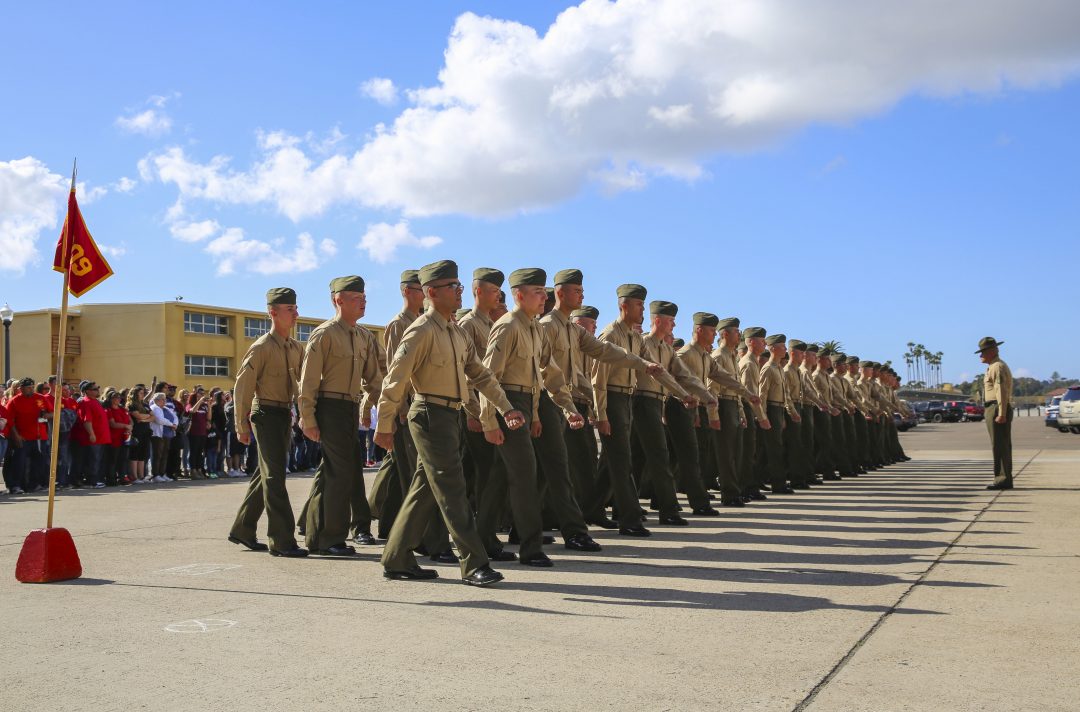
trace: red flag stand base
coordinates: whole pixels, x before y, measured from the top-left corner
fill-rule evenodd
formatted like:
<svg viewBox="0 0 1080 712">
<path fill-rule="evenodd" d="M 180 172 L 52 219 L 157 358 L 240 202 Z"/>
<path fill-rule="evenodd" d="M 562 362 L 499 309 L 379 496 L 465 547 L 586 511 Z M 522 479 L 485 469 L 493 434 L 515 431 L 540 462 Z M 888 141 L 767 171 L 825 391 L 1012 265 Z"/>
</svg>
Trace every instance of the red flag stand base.
<svg viewBox="0 0 1080 712">
<path fill-rule="evenodd" d="M 45 583 L 79 578 L 82 573 L 81 563 L 73 540 L 69 532 L 63 528 L 50 528 L 31 531 L 24 541 L 16 567 L 16 579 L 24 583 Z"/>
</svg>

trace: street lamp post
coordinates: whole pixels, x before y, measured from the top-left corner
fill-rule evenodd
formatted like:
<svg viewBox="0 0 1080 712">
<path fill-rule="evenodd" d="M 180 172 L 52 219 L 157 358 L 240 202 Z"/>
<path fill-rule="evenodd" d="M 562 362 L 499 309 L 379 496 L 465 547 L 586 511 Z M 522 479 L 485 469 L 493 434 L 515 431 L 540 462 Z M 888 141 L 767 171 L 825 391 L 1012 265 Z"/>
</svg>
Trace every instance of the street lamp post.
<svg viewBox="0 0 1080 712">
<path fill-rule="evenodd" d="M 4 330 L 4 385 L 11 379 L 11 368 L 10 363 L 11 359 L 10 342 L 10 327 L 14 317 L 14 312 L 6 302 L 0 310 L 0 319 L 2 319 Z"/>
</svg>

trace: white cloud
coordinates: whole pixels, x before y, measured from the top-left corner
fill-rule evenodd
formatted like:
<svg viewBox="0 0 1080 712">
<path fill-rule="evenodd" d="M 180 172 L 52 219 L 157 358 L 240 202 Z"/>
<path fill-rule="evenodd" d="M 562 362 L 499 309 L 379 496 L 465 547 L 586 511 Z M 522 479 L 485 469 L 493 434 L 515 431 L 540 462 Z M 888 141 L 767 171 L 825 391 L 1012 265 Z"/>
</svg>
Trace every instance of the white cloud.
<svg viewBox="0 0 1080 712">
<path fill-rule="evenodd" d="M 126 247 L 122 245 L 118 246 L 112 246 L 98 243 L 99 250 L 107 257 L 119 257 L 125 255 L 127 252 Z"/>
<path fill-rule="evenodd" d="M 360 92 L 366 96 L 385 106 L 391 106 L 398 102 L 398 90 L 391 79 L 375 77 L 365 81 L 360 86 Z"/>
<path fill-rule="evenodd" d="M 58 235 L 62 201 L 68 190 L 69 182 L 65 177 L 52 172 L 39 160 L 30 156 L 20 159 L 0 162 L 0 272 L 10 272 L 20 274 L 38 259 L 37 243 L 43 230 L 56 230 Z"/>
<path fill-rule="evenodd" d="M 221 235 L 210 242 L 204 250 L 217 261 L 217 275 L 233 274 L 239 265 L 248 271 L 266 275 L 312 271 L 317 268 L 325 258 L 332 257 L 337 251 L 337 245 L 331 240 L 323 240 L 317 249 L 310 233 L 302 233 L 298 236 L 296 246 L 290 251 L 286 251 L 283 238 L 270 242 L 247 238 L 241 228 L 226 228 Z"/>
<path fill-rule="evenodd" d="M 129 133 L 136 133 L 151 136 L 158 136 L 169 132 L 172 125 L 172 120 L 167 114 L 156 109 L 147 109 L 129 116 L 121 116 L 116 118 L 115 122 L 118 127 Z"/>
<path fill-rule="evenodd" d="M 126 115 L 118 116 L 115 121 L 116 126 L 125 132 L 141 134 L 154 137 L 166 134 L 172 129 L 172 119 L 164 110 L 169 101 L 180 96 L 176 91 L 168 95 L 151 95 L 144 104 L 152 107 L 141 110 L 137 109 L 129 110 Z"/>
<path fill-rule="evenodd" d="M 1033 372 L 1026 368 L 1020 367 L 1014 370 L 1015 377 L 1023 377 L 1034 378 Z"/>
<path fill-rule="evenodd" d="M 442 238 L 435 236 L 419 237 L 413 234 L 407 221 L 401 221 L 396 224 L 380 223 L 369 225 L 366 232 L 362 237 L 357 247 L 368 252 L 369 259 L 378 263 L 385 263 L 391 261 L 396 255 L 398 248 L 413 247 L 424 249 L 429 249 L 442 243 Z"/>
<path fill-rule="evenodd" d="M 138 182 L 127 177 L 121 177 L 117 182 L 112 185 L 112 189 L 120 193 L 128 193 L 132 191 Z"/>
<path fill-rule="evenodd" d="M 194 243 L 203 241 L 220 232 L 221 228 L 219 224 L 213 220 L 208 220 L 193 222 L 181 219 L 178 219 L 169 225 L 170 232 L 172 236 L 184 242 Z"/>
<path fill-rule="evenodd" d="M 588 0 L 561 13 L 544 34 L 522 24 L 467 13 L 456 19 L 436 84 L 406 93 L 412 103 L 388 125 L 379 124 L 359 151 L 314 159 L 297 139 L 259 140 L 260 154 L 252 166 L 237 169 L 222 155 L 203 162 L 174 147 L 143 162 L 152 178 L 177 185 L 181 197 L 239 204 L 269 203 L 293 221 L 322 213 L 333 204 L 348 203 L 418 215 L 458 213 L 493 217 L 545 207 L 573 197 L 592 182 L 607 190 L 639 189 L 660 175 L 696 180 L 711 155 L 759 149 L 815 123 L 847 123 L 882 112 L 909 95 L 948 97 L 1052 86 L 1080 72 L 1080 4 L 1070 0 L 1043 0 L 1036 8 L 1009 0 L 896 0 L 885 3 L 777 0 Z M 396 98 L 397 88 L 387 79 L 372 79 L 361 89 L 377 100 Z"/>
<path fill-rule="evenodd" d="M 85 182 L 77 182 L 76 187 L 79 205 L 88 205 L 100 199 L 108 194 L 108 188 L 103 186 L 88 187 Z"/>
</svg>

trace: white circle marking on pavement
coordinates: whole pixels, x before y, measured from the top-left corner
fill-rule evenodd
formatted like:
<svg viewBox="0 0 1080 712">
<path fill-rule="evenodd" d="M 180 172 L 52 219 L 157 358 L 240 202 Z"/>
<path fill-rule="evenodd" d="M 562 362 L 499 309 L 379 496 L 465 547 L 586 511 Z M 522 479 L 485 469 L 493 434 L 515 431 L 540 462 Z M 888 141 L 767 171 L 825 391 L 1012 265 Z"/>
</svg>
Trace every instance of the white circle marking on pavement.
<svg viewBox="0 0 1080 712">
<path fill-rule="evenodd" d="M 164 630 L 168 632 L 179 633 L 205 633 L 230 628 L 236 625 L 237 621 L 222 619 L 193 619 L 169 624 L 165 626 Z"/>
</svg>

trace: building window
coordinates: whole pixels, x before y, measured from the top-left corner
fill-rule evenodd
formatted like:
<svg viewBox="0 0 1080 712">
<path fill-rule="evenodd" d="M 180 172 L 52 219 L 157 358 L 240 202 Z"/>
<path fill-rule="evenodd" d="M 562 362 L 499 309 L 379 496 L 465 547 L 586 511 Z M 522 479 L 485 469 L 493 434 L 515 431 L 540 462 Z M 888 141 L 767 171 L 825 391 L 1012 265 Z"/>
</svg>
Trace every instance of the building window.
<svg viewBox="0 0 1080 712">
<path fill-rule="evenodd" d="M 300 342 L 307 342 L 310 338 L 311 334 L 315 327 L 314 325 L 306 324 L 297 324 L 297 340 Z"/>
<path fill-rule="evenodd" d="M 257 318 L 245 317 L 244 328 L 245 337 L 251 339 L 255 339 L 269 332 L 270 330 L 270 320 Z"/>
<path fill-rule="evenodd" d="M 194 312 L 185 312 L 184 319 L 184 330 L 188 333 L 223 335 L 228 335 L 228 322 L 227 317 L 218 315 Z"/>
<path fill-rule="evenodd" d="M 186 376 L 204 376 L 229 377 L 229 359 L 226 357 L 187 355 L 185 357 L 184 371 Z"/>
</svg>

